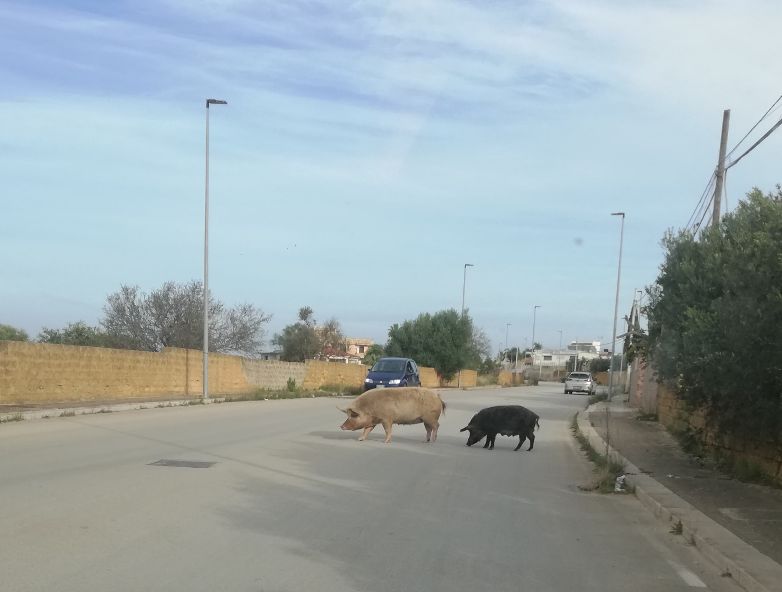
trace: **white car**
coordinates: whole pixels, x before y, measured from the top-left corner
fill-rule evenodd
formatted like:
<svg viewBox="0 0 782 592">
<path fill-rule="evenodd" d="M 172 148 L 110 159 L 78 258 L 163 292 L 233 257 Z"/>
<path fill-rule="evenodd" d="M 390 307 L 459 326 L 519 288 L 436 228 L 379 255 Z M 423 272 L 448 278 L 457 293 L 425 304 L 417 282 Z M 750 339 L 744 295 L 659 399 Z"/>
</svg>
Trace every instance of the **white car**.
<svg viewBox="0 0 782 592">
<path fill-rule="evenodd" d="M 572 372 L 566 377 L 564 393 L 569 394 L 576 392 L 583 392 L 591 395 L 595 393 L 595 381 L 590 372 Z"/>
</svg>

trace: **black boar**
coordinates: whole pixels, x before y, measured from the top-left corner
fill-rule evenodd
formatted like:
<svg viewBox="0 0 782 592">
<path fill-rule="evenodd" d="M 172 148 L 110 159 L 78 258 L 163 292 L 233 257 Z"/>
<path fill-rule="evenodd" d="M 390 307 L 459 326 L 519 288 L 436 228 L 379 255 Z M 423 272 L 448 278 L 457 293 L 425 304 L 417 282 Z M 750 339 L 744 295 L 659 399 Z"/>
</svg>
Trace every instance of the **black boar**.
<svg viewBox="0 0 782 592">
<path fill-rule="evenodd" d="M 483 447 L 492 450 L 498 433 L 504 436 L 519 435 L 519 442 L 514 451 L 518 451 L 527 438 L 530 443 L 528 450 L 533 450 L 535 437 L 534 432 L 535 427 L 539 428 L 539 416 L 525 407 L 516 405 L 496 406 L 483 409 L 473 416 L 468 425 L 459 431 L 469 431 L 470 434 L 466 445 L 471 446 L 486 436 L 486 441 Z"/>
<path fill-rule="evenodd" d="M 436 392 L 423 388 L 403 387 L 390 389 L 374 389 L 359 396 L 345 409 L 339 409 L 349 416 L 341 426 L 341 430 L 353 430 L 364 429 L 359 441 L 365 440 L 372 429 L 378 424 L 382 424 L 386 433 L 385 443 L 390 443 L 393 424 L 409 424 L 424 423 L 427 435 L 426 441 L 436 441 L 440 415 L 445 411 L 445 404 Z"/>
</svg>

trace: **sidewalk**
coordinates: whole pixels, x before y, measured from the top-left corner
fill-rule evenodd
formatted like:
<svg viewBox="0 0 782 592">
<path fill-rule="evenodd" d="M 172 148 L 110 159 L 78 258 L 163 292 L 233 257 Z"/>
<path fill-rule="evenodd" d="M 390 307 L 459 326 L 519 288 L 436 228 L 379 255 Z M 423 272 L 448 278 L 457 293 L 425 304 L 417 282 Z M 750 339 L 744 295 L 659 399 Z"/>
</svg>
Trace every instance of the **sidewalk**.
<svg viewBox="0 0 782 592">
<path fill-rule="evenodd" d="M 638 409 L 628 408 L 622 400 L 591 406 L 585 415 L 603 441 L 594 444 L 605 447 L 606 427 L 608 422 L 610 445 L 625 459 L 629 482 L 635 485 L 638 497 L 660 517 L 676 522 L 681 519 L 685 533 L 719 566 L 729 572 L 747 590 L 782 590 L 782 490 L 737 481 L 723 474 L 710 463 L 684 453 L 674 438 L 658 422 L 638 420 Z"/>
</svg>

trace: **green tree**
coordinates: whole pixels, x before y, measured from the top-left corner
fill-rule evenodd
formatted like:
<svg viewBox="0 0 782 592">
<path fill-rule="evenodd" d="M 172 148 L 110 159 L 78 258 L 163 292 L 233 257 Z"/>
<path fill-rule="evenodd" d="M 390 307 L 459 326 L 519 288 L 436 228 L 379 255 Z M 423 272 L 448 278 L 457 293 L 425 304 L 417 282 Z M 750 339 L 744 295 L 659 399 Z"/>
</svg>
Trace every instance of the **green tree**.
<svg viewBox="0 0 782 592">
<path fill-rule="evenodd" d="M 38 336 L 38 341 L 42 343 L 101 347 L 110 346 L 110 338 L 98 327 L 89 326 L 84 321 L 80 321 L 73 323 L 69 323 L 64 329 L 54 329 L 44 327 Z"/>
<path fill-rule="evenodd" d="M 373 366 L 377 360 L 385 355 L 384 347 L 378 344 L 373 344 L 368 348 L 362 361 L 362 363 L 369 366 Z"/>
<path fill-rule="evenodd" d="M 19 341 L 28 341 L 29 337 L 27 333 L 22 329 L 18 329 L 10 325 L 0 324 L 0 340 Z"/>
<path fill-rule="evenodd" d="M 311 307 L 306 306 L 299 309 L 298 322 L 286 326 L 281 333 L 274 335 L 273 343 L 282 348 L 282 360 L 286 361 L 299 362 L 314 358 L 321 352 L 321 341 L 315 328 L 315 321 Z"/>
<path fill-rule="evenodd" d="M 646 308 L 648 323 L 647 351 L 661 379 L 675 389 L 686 402 L 706 410 L 713 424 L 724 433 L 750 433 L 757 437 L 782 440 L 782 224 L 782 191 L 778 186 L 776 192 L 766 195 L 756 189 L 717 225 L 702 232 L 699 241 L 689 232 L 667 233 L 663 240 L 665 259 L 655 284 L 647 289 L 649 304 Z"/>
<path fill-rule="evenodd" d="M 488 341 L 476 336 L 472 321 L 468 314 L 461 315 L 452 309 L 431 314 L 423 313 L 414 320 L 392 325 L 388 332 L 388 339 L 385 349 L 387 356 L 411 357 L 420 365 L 433 367 L 444 379 L 449 380 L 461 369 L 472 363 L 476 369 L 481 359 L 476 350 L 485 346 L 488 353 Z"/>
</svg>

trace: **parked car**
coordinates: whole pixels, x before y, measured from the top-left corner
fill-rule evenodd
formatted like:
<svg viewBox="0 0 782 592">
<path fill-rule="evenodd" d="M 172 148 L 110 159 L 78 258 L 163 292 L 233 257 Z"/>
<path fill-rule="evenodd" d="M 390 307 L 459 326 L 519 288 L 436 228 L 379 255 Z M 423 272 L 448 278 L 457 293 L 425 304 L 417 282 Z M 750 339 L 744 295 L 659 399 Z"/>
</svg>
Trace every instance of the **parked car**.
<svg viewBox="0 0 782 592">
<path fill-rule="evenodd" d="M 594 379 L 590 372 L 571 372 L 567 377 L 565 381 L 564 394 L 570 394 L 576 392 L 583 392 L 590 395 L 595 394 L 596 384 Z"/>
<path fill-rule="evenodd" d="M 369 371 L 364 383 L 364 391 L 375 388 L 417 386 L 421 386 L 419 371 L 415 361 L 409 358 L 384 357 L 379 359 Z"/>
</svg>

